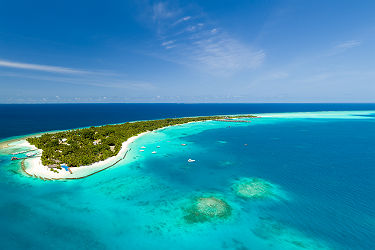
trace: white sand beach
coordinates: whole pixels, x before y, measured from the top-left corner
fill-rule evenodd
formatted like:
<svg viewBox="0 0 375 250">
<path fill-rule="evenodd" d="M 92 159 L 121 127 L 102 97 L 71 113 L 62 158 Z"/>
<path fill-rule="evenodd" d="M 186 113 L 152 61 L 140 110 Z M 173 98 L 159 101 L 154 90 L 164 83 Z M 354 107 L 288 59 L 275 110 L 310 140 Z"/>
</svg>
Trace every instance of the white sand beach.
<svg viewBox="0 0 375 250">
<path fill-rule="evenodd" d="M 176 126 L 180 126 L 192 123 L 204 122 L 206 121 L 194 121 L 183 124 L 179 124 L 168 126 L 151 131 L 145 132 L 133 137 L 129 138 L 127 141 L 123 142 L 122 146 L 118 154 L 103 161 L 97 162 L 90 165 L 83 166 L 77 167 L 70 167 L 71 173 L 63 168 L 59 170 L 55 168 L 53 169 L 58 172 L 53 171 L 47 166 L 43 165 L 40 156 L 30 158 L 23 160 L 22 165 L 22 170 L 28 175 L 32 177 L 38 178 L 55 180 L 64 179 L 78 179 L 90 176 L 103 170 L 113 166 L 124 157 L 128 150 L 130 150 L 130 144 L 140 137 L 149 133 L 153 132 L 160 131 L 169 127 Z M 7 147 L 17 146 L 17 148 L 22 148 L 38 150 L 38 155 L 42 155 L 42 150 L 37 148 L 26 141 L 28 137 L 25 137 L 3 143 Z"/>
<path fill-rule="evenodd" d="M 38 177 L 50 179 L 69 179 L 82 178 L 93 174 L 106 168 L 107 168 L 120 160 L 130 148 L 130 144 L 140 137 L 151 132 L 145 132 L 135 136 L 133 136 L 123 143 L 121 148 L 118 154 L 103 161 L 97 162 L 90 165 L 70 168 L 72 173 L 64 169 L 58 170 L 58 173 L 51 171 L 48 167 L 43 165 L 41 161 L 41 157 L 37 157 L 26 159 L 24 162 L 24 170 L 28 175 Z M 35 148 L 35 146 L 31 145 L 26 140 L 22 142 L 22 145 L 26 147 Z M 39 150 L 40 154 L 43 150 Z"/>
<path fill-rule="evenodd" d="M 304 112 L 296 112 L 274 113 L 266 113 L 256 114 L 257 116 L 265 118 L 288 118 L 286 119 L 293 118 L 312 118 L 319 119 L 323 118 L 328 119 L 370 119 L 372 118 L 367 115 L 372 115 L 375 111 L 371 110 L 367 110 L 369 111 L 326 111 Z"/>
</svg>

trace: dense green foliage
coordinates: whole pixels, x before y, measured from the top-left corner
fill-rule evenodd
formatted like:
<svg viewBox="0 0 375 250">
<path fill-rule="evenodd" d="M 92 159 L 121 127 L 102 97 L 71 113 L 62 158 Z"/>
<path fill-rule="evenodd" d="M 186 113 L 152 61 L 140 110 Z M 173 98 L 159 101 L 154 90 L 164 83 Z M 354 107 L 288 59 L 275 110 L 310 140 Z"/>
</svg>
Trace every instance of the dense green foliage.
<svg viewBox="0 0 375 250">
<path fill-rule="evenodd" d="M 222 119 L 222 116 L 207 116 L 205 117 L 196 117 L 168 119 L 145 121 L 130 122 L 117 125 L 109 125 L 72 130 L 55 133 L 48 133 L 38 137 L 34 137 L 27 139 L 29 143 L 34 145 L 38 148 L 44 150 L 41 157 L 43 165 L 56 166 L 60 166 L 63 162 L 69 166 L 79 166 L 88 165 L 108 158 L 117 154 L 120 150 L 123 142 L 131 137 L 141 133 L 154 130 L 168 126 L 193 122 L 218 119 Z M 245 117 L 254 117 L 252 116 L 232 116 L 226 118 Z"/>
</svg>

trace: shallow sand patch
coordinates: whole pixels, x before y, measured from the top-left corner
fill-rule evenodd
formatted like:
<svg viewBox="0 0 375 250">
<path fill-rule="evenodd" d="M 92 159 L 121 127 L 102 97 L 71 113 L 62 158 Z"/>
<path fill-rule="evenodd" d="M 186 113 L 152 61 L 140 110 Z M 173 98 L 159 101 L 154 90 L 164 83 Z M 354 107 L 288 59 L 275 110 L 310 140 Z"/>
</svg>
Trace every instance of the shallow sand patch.
<svg viewBox="0 0 375 250">
<path fill-rule="evenodd" d="M 260 178 L 241 178 L 232 185 L 232 188 L 236 195 L 243 198 L 254 199 L 274 198 L 279 197 L 278 192 L 278 188 L 276 185 L 272 184 L 269 182 Z"/>
</svg>

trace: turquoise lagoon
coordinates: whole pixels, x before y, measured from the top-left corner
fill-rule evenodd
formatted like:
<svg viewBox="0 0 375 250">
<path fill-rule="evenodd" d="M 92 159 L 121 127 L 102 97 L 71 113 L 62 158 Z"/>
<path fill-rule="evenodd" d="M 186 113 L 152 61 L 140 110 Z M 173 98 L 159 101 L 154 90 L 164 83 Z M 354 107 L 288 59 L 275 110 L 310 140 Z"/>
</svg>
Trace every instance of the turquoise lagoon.
<svg viewBox="0 0 375 250">
<path fill-rule="evenodd" d="M 82 180 L 49 182 L 27 177 L 21 174 L 19 163 L 10 161 L 9 152 L 17 149 L 3 149 L 0 153 L 0 220 L 1 224 L 0 241 L 1 249 L 328 249 L 375 249 L 375 203 L 374 199 L 375 187 L 375 111 L 351 111 L 347 112 L 330 112 L 266 114 L 264 118 L 252 119 L 250 123 L 230 123 L 213 121 L 194 123 L 161 129 L 139 138 L 131 146 L 131 150 L 125 159 L 112 168 Z M 203 205 L 211 214 L 203 220 L 190 221 L 188 215 L 201 215 L 192 210 L 200 200 L 212 197 L 225 203 Z M 245 192 L 246 196 L 238 194 L 238 184 Z M 221 210 L 223 204 L 228 205 L 230 210 Z M 142 146 L 146 147 L 143 152 L 139 151 Z M 192 158 L 196 162 L 187 162 Z M 259 191 L 260 196 L 253 197 Z"/>
</svg>

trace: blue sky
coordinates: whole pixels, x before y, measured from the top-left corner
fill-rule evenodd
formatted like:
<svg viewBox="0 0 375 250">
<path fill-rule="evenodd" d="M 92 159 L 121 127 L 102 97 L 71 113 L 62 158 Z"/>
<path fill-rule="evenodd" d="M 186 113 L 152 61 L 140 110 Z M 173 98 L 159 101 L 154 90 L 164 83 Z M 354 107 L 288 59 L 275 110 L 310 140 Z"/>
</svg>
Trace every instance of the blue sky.
<svg viewBox="0 0 375 250">
<path fill-rule="evenodd" d="M 0 0 L 0 103 L 110 102 L 361 102 L 375 102 L 375 1 L 319 0 L 312 1 L 230 0 L 174 1 L 121 0 L 95 1 L 38 1 Z"/>
</svg>

